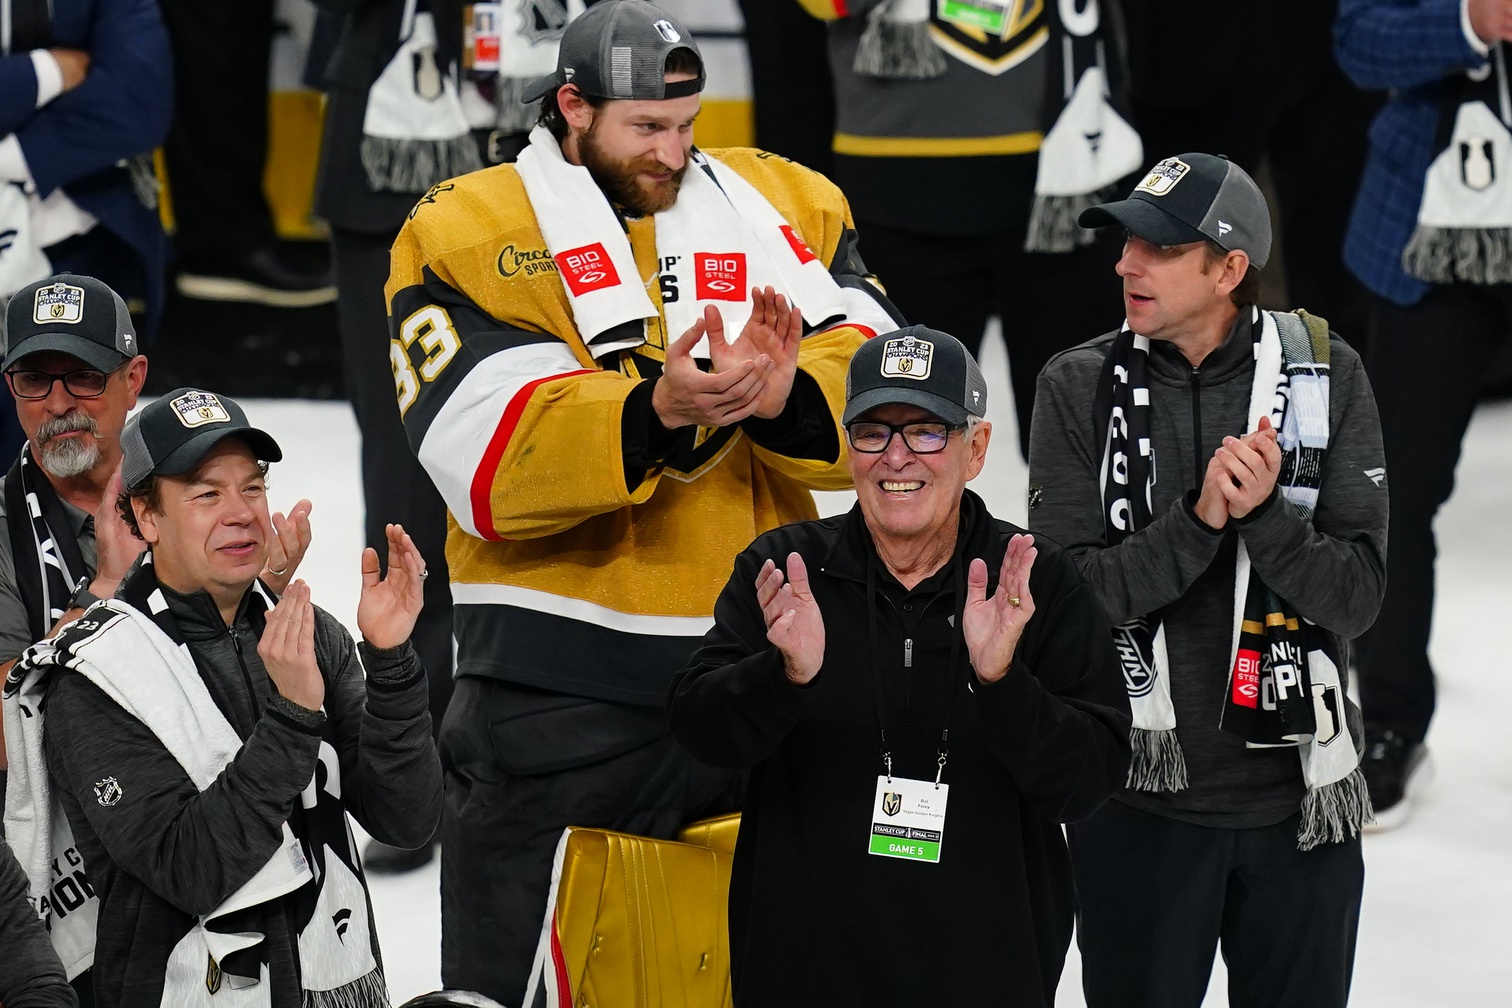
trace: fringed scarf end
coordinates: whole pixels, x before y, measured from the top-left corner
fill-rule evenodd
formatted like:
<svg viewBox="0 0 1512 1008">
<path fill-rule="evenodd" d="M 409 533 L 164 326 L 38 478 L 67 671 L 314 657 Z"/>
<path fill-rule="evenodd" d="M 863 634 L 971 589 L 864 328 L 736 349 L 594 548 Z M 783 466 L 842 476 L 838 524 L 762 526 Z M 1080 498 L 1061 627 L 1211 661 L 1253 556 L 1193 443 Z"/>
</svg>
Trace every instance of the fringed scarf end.
<svg viewBox="0 0 1512 1008">
<path fill-rule="evenodd" d="M 1184 756 L 1174 730 L 1153 730 L 1134 728 L 1131 733 L 1132 758 L 1126 784 L 1129 789 L 1154 792 L 1172 792 L 1187 789 L 1189 782 Z"/>
</svg>

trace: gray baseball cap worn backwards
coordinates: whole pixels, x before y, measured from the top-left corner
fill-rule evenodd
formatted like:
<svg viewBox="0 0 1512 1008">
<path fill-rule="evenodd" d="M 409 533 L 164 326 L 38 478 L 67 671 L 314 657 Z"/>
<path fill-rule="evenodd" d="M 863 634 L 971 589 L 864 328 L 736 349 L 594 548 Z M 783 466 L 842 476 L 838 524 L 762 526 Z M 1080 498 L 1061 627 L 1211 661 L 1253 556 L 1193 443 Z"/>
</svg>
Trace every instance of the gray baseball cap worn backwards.
<svg viewBox="0 0 1512 1008">
<path fill-rule="evenodd" d="M 46 351 L 62 352 L 100 371 L 111 372 L 139 353 L 138 340 L 125 303 L 110 287 L 93 277 L 64 273 L 25 286 L 12 297 L 5 312 L 3 340 L 5 368 L 31 354 Z"/>
<path fill-rule="evenodd" d="M 135 487 L 151 475 L 179 475 L 193 470 L 223 438 L 234 435 L 243 438 L 259 461 L 276 462 L 283 458 L 280 447 L 268 433 L 251 426 L 243 409 L 231 398 L 188 387 L 175 390 L 152 402 L 128 420 L 122 434 L 122 484 L 128 488 Z"/>
<path fill-rule="evenodd" d="M 870 409 L 889 404 L 914 405 L 929 412 L 952 426 L 965 425 L 968 416 L 984 417 L 987 403 L 987 387 L 977 363 L 961 342 L 947 334 L 917 324 L 870 339 L 857 350 L 849 366 L 846 384 L 846 403 L 841 422 L 848 425 Z"/>
<path fill-rule="evenodd" d="M 1210 239 L 1227 251 L 1245 251 L 1256 270 L 1266 266 L 1272 245 L 1272 229 L 1266 201 L 1258 186 L 1242 168 L 1224 157 L 1203 153 L 1188 153 L 1165 159 L 1151 168 L 1127 199 L 1091 207 L 1081 213 L 1077 221 L 1084 229 L 1120 225 L 1136 236 L 1158 245 L 1177 245 Z"/>
<path fill-rule="evenodd" d="M 587 96 L 617 100 L 659 100 L 701 93 L 706 79 L 700 51 L 690 33 L 669 14 L 645 0 L 609 0 L 595 4 L 566 27 L 559 48 L 556 71 L 533 82 L 523 91 L 521 101 L 528 104 L 569 83 Z M 698 59 L 699 73 L 695 79 L 670 83 L 664 81 L 667 57 L 678 48 L 687 49 Z"/>
</svg>

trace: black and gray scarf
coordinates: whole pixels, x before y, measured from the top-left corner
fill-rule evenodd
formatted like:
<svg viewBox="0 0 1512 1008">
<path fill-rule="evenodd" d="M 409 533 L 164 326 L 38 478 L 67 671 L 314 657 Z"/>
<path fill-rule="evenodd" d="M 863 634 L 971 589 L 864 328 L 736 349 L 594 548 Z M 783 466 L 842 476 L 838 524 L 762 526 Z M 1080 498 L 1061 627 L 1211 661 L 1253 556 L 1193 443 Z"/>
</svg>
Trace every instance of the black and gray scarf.
<svg viewBox="0 0 1512 1008">
<path fill-rule="evenodd" d="M 1371 814 L 1345 709 L 1346 701 L 1331 638 L 1272 592 L 1255 573 L 1241 539 L 1236 566 L 1233 655 L 1220 728 L 1243 736 L 1250 747 L 1297 746 L 1307 789 L 1298 839 L 1300 850 L 1354 836 Z M 1316 505 L 1329 436 L 1329 339 L 1326 323 L 1308 314 L 1257 313 L 1254 335 L 1255 367 L 1247 429 L 1255 429 L 1261 416 L 1269 416 L 1280 433 L 1282 464 L 1276 487 L 1285 502 L 1310 518 Z M 1150 523 L 1156 468 L 1150 437 L 1149 341 L 1125 327 L 1109 350 L 1094 409 L 1106 437 L 1100 475 L 1107 543 L 1115 546 Z M 1157 618 L 1148 615 L 1119 625 L 1114 631 L 1134 715 L 1133 760 L 1126 785 L 1139 791 L 1179 791 L 1187 786 L 1187 771 L 1176 734 L 1163 629 Z"/>
<path fill-rule="evenodd" d="M 73 522 L 48 478 L 40 470 L 26 445 L 6 476 L 4 498 L 7 524 L 19 593 L 25 608 L 32 640 L 42 640 L 68 608 L 80 582 L 94 574 L 83 558 L 74 531 Z"/>
<path fill-rule="evenodd" d="M 274 915 L 290 917 L 295 930 L 304 1004 L 308 1008 L 376 1008 L 389 1004 L 381 968 L 376 959 L 365 883 L 341 801 L 340 770 L 333 725 L 327 720 L 316 771 L 285 822 L 283 844 L 262 869 L 210 913 L 196 917 L 175 946 L 166 967 L 163 1002 L 177 1005 L 266 1006 L 271 988 L 263 977 L 271 956 L 265 942 Z M 119 598 L 99 602 L 52 640 L 40 642 L 26 652 L 7 680 L 7 727 L 17 729 L 23 771 L 7 799 L 5 826 L 45 910 L 53 856 L 74 846 L 67 822 L 50 789 L 41 754 L 47 677 L 63 668 L 86 676 L 156 736 L 201 791 L 215 781 L 243 744 L 212 698 L 200 670 L 157 579 L 148 552 L 124 584 Z M 93 936 L 71 926 L 86 914 L 54 915 L 48 921 L 61 956 L 76 964 L 92 958 Z M 260 622 L 275 600 L 260 582 L 249 589 L 250 618 Z"/>
<path fill-rule="evenodd" d="M 1121 33 L 1098 0 L 1046 3 L 1048 29 L 1046 102 L 1042 115 L 1044 138 L 1040 147 L 1034 200 L 1024 246 L 1030 252 L 1065 253 L 1095 240 L 1095 232 L 1080 227 L 1076 221 L 1082 211 L 1112 198 L 1117 182 L 1143 165 L 1143 146 L 1125 111 L 1128 88 Z M 870 12 L 852 67 L 857 74 L 896 79 L 932 79 L 948 70 L 945 54 L 935 42 L 930 20 L 935 16 L 933 0 L 885 0 Z"/>
<path fill-rule="evenodd" d="M 1462 282 L 1486 285 L 1512 282 L 1512 131 L 1512 96 L 1509 92 L 1505 47 L 1497 42 L 1483 67 L 1441 84 L 1438 152 L 1427 172 L 1415 231 L 1402 254 L 1402 268 L 1409 274 L 1435 284 Z"/>
</svg>

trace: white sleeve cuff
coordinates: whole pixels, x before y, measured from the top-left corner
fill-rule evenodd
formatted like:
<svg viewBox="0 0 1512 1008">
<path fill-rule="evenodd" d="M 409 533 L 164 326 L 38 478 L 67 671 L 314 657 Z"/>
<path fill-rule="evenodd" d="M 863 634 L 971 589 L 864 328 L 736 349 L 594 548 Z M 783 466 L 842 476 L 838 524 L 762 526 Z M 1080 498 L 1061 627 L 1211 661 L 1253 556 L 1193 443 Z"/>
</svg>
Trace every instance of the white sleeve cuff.
<svg viewBox="0 0 1512 1008">
<path fill-rule="evenodd" d="M 1462 30 L 1468 42 L 1480 55 L 1485 56 L 1489 55 L 1489 45 L 1477 36 L 1472 28 L 1468 12 L 1468 6 L 1469 0 L 1460 0 L 1460 18 Z"/>
<path fill-rule="evenodd" d="M 54 56 L 47 49 L 37 49 L 30 52 L 37 83 L 37 94 L 36 107 L 41 108 L 63 92 L 63 77 L 62 72 Z"/>
</svg>

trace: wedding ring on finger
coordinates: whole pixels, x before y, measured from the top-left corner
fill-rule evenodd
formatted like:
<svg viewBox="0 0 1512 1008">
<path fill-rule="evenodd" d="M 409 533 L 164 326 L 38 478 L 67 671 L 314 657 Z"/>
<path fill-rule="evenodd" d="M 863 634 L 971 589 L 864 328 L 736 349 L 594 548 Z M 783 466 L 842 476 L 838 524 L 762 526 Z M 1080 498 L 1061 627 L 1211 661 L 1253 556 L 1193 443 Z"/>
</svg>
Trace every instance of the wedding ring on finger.
<svg viewBox="0 0 1512 1008">
<path fill-rule="evenodd" d="M 269 570 L 269 573 L 274 576 L 285 576 L 288 572 L 289 568 L 287 566 L 283 569 L 279 570 Z"/>
</svg>

